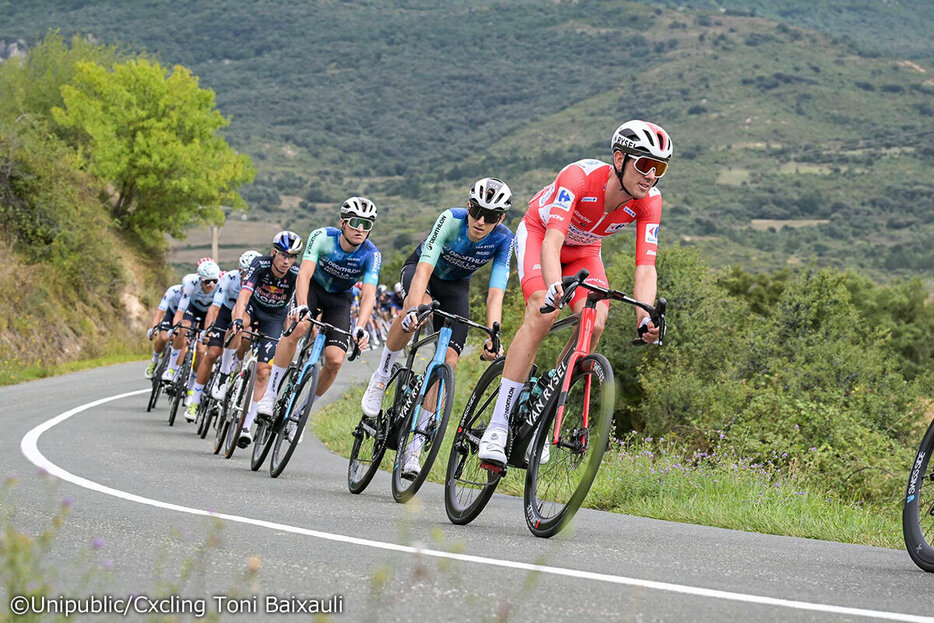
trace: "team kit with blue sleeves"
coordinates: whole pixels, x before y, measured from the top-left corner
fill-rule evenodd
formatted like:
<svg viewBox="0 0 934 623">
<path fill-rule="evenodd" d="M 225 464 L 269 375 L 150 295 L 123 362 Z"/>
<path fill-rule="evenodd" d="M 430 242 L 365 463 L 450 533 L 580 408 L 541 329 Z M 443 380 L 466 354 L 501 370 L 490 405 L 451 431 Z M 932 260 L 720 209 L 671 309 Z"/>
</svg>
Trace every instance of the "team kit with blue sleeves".
<svg viewBox="0 0 934 623">
<path fill-rule="evenodd" d="M 493 263 L 489 287 L 505 290 L 508 281 L 513 241 L 513 234 L 509 228 L 500 223 L 486 236 L 475 243 L 468 238 L 468 210 L 464 208 L 453 208 L 443 212 L 438 218 L 428 236 L 405 261 L 402 270 L 402 283 L 404 291 L 408 293 L 418 262 L 424 262 L 435 266 L 428 284 L 428 294 L 440 303 L 440 310 L 466 317 L 470 316 L 469 301 L 470 276 L 477 270 L 489 262 Z M 461 323 L 454 327 L 449 346 L 460 354 L 466 339 L 467 327 Z"/>
<path fill-rule="evenodd" d="M 315 262 L 316 267 L 309 286 L 307 306 L 312 313 L 320 312 L 322 321 L 349 332 L 351 319 L 350 310 L 354 299 L 353 290 L 356 282 L 377 286 L 382 257 L 376 246 L 368 239 L 350 251 L 344 251 L 340 244 L 341 231 L 333 227 L 324 227 L 311 232 L 302 260 Z M 329 337 L 327 344 L 337 346 L 346 351 L 349 347 L 348 337 L 335 334 Z"/>
</svg>

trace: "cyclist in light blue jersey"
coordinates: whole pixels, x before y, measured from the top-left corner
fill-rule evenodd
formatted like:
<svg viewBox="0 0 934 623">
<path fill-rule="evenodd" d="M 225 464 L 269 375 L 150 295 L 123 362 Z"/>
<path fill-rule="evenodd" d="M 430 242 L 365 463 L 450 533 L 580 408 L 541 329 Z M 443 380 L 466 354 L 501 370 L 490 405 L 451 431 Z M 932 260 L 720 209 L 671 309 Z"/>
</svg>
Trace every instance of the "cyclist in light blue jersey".
<svg viewBox="0 0 934 623">
<path fill-rule="evenodd" d="M 502 222 L 511 203 L 511 191 L 505 183 L 495 178 L 483 178 L 475 183 L 470 191 L 467 208 L 454 208 L 444 211 L 438 218 L 429 234 L 404 263 L 401 282 L 405 295 L 402 313 L 394 319 L 377 368 L 371 378 L 361 404 L 364 414 L 372 417 L 379 413 L 386 382 L 390 379 L 393 364 L 416 327 L 414 307 L 435 300 L 439 301 L 441 310 L 465 317 L 470 317 L 469 298 L 470 276 L 486 263 L 493 263 L 487 298 L 487 323 L 501 322 L 503 297 L 508 280 L 513 234 Z M 467 326 L 458 323 L 452 329 L 452 335 L 445 358 L 452 368 L 456 366 L 467 336 Z M 408 476 L 417 475 L 419 468 L 418 455 L 424 437 L 415 435 L 402 471 Z M 490 361 L 501 353 L 492 352 L 492 342 L 488 339 L 480 356 Z M 435 416 L 422 407 L 420 421 Z"/>
<path fill-rule="evenodd" d="M 365 328 L 373 308 L 382 255 L 368 237 L 377 217 L 377 209 L 371 200 L 361 197 L 352 197 L 343 202 L 340 209 L 340 228 L 326 227 L 310 232 L 296 285 L 294 306 L 290 312 L 291 318 L 300 318 L 309 313 L 314 316 L 321 313 L 321 321 L 350 332 L 350 310 L 353 300 L 352 289 L 358 280 L 362 280 L 360 310 L 356 326 L 352 332 L 355 340 L 362 350 L 367 347 L 368 335 Z M 258 413 L 268 416 L 272 414 L 279 383 L 293 357 L 299 340 L 311 323 L 303 320 L 290 336 L 281 338 L 277 345 L 269 382 L 257 408 Z M 333 335 L 328 338 L 324 352 L 325 361 L 319 377 L 316 396 L 322 396 L 333 382 L 345 358 L 349 343 L 343 336 Z"/>
<path fill-rule="evenodd" d="M 239 296 L 241 280 L 241 272 L 245 272 L 256 258 L 262 256 L 258 251 L 250 250 L 242 254 L 239 260 L 239 269 L 222 274 L 213 294 L 213 298 L 204 321 L 205 327 L 210 328 L 206 336 L 206 350 L 198 365 L 196 381 L 190 391 L 190 398 L 185 416 L 190 422 L 195 419 L 204 387 L 208 381 L 213 365 L 224 350 L 219 381 L 214 388 L 213 395 L 218 400 L 222 399 L 226 390 L 226 380 L 230 373 L 234 364 L 236 348 L 223 349 L 225 334 L 231 323 L 231 313 Z"/>
</svg>

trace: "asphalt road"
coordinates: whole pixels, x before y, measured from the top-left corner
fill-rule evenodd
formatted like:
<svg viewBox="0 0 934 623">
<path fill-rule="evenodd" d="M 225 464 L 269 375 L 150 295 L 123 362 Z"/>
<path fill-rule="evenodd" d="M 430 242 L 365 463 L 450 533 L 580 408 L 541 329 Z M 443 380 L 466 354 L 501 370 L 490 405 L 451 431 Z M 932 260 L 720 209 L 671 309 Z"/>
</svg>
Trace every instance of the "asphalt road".
<svg viewBox="0 0 934 623">
<path fill-rule="evenodd" d="M 323 599 L 320 608 L 342 609 L 332 620 L 365 621 L 513 620 L 702 621 L 851 621 L 876 620 L 931 621 L 933 577 L 918 570 L 903 551 L 748 533 L 582 510 L 569 530 L 548 541 L 531 537 L 523 520 L 521 499 L 498 495 L 471 526 L 452 526 L 445 517 L 441 487 L 427 482 L 413 502 L 403 506 L 392 501 L 388 473 L 379 473 L 363 495 L 351 495 L 346 488 L 346 462 L 309 434 L 280 479 L 270 479 L 267 470 L 250 472 L 247 451 L 239 450 L 230 461 L 214 455 L 180 415 L 175 427 L 167 427 L 165 403 L 147 415 L 143 392 L 88 407 L 88 403 L 149 387 L 140 362 L 82 372 L 0 389 L 0 473 L 7 481 L 0 503 L 19 529 L 34 535 L 47 528 L 63 501 L 71 507 L 46 556 L 46 576 L 59 594 L 81 599 L 91 595 L 169 597 L 158 608 L 241 609 L 239 616 L 223 612 L 223 620 L 280 620 L 275 608 L 315 608 L 310 599 Z M 368 362 L 348 364 L 332 393 L 368 377 Z M 1 614 L 12 598 L 0 585 Z M 133 609 L 147 609 L 147 601 L 134 598 Z M 102 620 L 109 617 L 86 615 L 78 620 Z"/>
</svg>

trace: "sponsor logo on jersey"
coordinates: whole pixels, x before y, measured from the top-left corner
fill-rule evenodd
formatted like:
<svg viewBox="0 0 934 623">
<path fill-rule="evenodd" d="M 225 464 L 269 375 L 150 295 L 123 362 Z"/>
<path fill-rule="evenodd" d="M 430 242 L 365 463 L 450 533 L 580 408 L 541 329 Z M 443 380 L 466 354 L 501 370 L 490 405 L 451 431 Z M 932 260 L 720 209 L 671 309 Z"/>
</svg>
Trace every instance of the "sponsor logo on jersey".
<svg viewBox="0 0 934 623">
<path fill-rule="evenodd" d="M 629 215 L 634 218 L 636 217 L 636 213 L 631 209 L 628 207 L 624 207 L 624 212 L 625 212 Z"/>
<path fill-rule="evenodd" d="M 549 221 L 553 220 L 556 221 L 564 221 L 565 217 L 562 215 L 554 213 L 549 214 Z"/>
<path fill-rule="evenodd" d="M 617 232 L 626 227 L 628 223 L 613 223 L 608 226 L 606 230 L 608 234 Z"/>
<path fill-rule="evenodd" d="M 548 188 L 543 189 L 541 196 L 539 200 L 539 207 L 544 207 L 547 202 L 554 192 L 554 182 L 547 187 Z"/>
<path fill-rule="evenodd" d="M 656 251 L 650 249 L 646 251 L 646 255 L 652 256 L 656 256 L 657 255 Z"/>
<path fill-rule="evenodd" d="M 575 199 L 575 194 L 563 187 L 560 187 L 555 201 L 555 205 L 565 210 L 569 210 Z"/>
<path fill-rule="evenodd" d="M 598 201 L 598 197 L 592 196 L 585 196 L 587 197 L 582 197 L 581 202 L 596 202 Z"/>
<path fill-rule="evenodd" d="M 646 228 L 645 233 L 645 242 L 652 244 L 658 244 L 658 234 L 659 224 L 649 223 Z"/>
</svg>

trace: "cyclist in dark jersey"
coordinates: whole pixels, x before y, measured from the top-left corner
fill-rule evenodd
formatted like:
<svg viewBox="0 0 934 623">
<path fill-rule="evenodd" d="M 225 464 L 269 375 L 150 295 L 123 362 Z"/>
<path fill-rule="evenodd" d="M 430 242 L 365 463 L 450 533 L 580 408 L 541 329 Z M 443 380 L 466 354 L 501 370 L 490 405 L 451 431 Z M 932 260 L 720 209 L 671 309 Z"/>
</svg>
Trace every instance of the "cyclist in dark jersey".
<svg viewBox="0 0 934 623">
<path fill-rule="evenodd" d="M 469 292 L 471 275 L 483 265 L 493 262 L 487 298 L 487 321 L 489 325 L 502 320 L 502 303 L 509 275 L 510 255 L 512 251 L 513 234 L 502 222 L 511 203 L 511 191 L 505 183 L 495 178 L 483 178 L 472 186 L 468 200 L 468 208 L 453 208 L 442 213 L 425 239 L 404 263 L 401 281 L 405 295 L 402 312 L 393 322 L 377 368 L 373 374 L 361 403 L 364 414 L 374 417 L 379 412 L 386 383 L 391 375 L 392 365 L 416 328 L 414 307 L 436 299 L 441 310 L 465 317 L 470 317 Z M 467 335 L 467 326 L 458 323 L 454 328 L 445 359 L 452 367 L 456 366 Z M 416 435 L 409 448 L 402 472 L 412 478 L 419 470 L 418 454 L 424 438 Z M 486 359 L 493 359 L 500 353 L 492 352 L 492 343 L 488 339 L 480 355 Z M 419 424 L 435 415 L 423 407 Z"/>
<path fill-rule="evenodd" d="M 302 318 L 307 312 L 315 316 L 320 312 L 321 321 L 350 332 L 350 310 L 353 300 L 352 290 L 358 280 L 362 280 L 360 310 L 357 324 L 352 333 L 361 350 L 366 347 L 368 335 L 365 329 L 373 309 L 382 255 L 368 237 L 377 217 L 377 210 L 372 201 L 363 197 L 352 197 L 341 203 L 339 228 L 325 227 L 310 232 L 297 283 L 294 306 L 290 313 L 290 318 Z M 292 360 L 299 340 L 306 332 L 311 323 L 304 319 L 289 337 L 281 339 L 277 346 L 269 384 L 259 406 L 259 413 L 271 415 L 282 376 Z M 349 342 L 344 336 L 334 335 L 328 338 L 324 352 L 325 361 L 318 380 L 316 396 L 322 396 L 332 383 L 344 361 Z"/>
<path fill-rule="evenodd" d="M 281 335 L 288 312 L 290 301 L 294 293 L 299 271 L 295 261 L 302 247 L 301 237 L 290 231 L 281 231 L 274 237 L 272 255 L 259 257 L 254 260 L 243 277 L 237 301 L 231 314 L 233 331 L 238 334 L 231 339 L 230 348 L 239 348 L 241 340 L 239 334 L 245 325 L 271 338 L 277 338 Z M 252 441 L 250 428 L 257 412 L 257 402 L 264 393 L 269 379 L 270 365 L 276 343 L 274 339 L 263 339 L 258 346 L 258 362 L 253 396 L 243 430 L 238 441 L 239 447 L 247 447 Z"/>
</svg>

